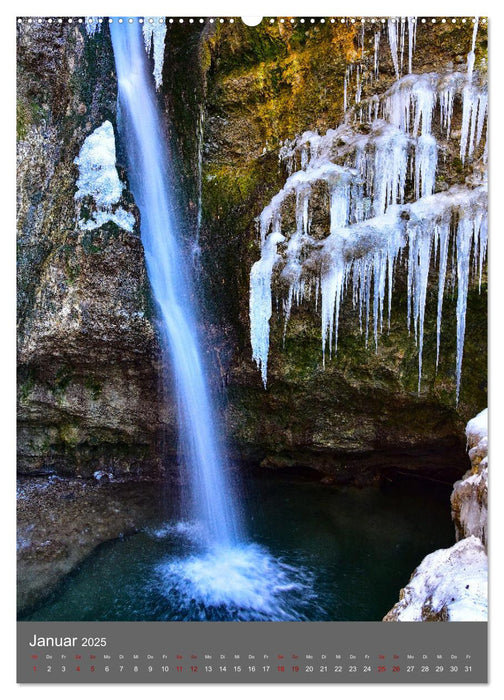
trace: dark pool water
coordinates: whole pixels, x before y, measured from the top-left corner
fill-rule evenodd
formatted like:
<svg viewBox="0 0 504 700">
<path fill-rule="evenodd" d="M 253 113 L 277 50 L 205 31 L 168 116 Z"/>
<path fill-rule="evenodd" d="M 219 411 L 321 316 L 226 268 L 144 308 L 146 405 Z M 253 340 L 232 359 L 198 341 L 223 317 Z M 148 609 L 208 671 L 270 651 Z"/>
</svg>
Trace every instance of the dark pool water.
<svg viewBox="0 0 504 700">
<path fill-rule="evenodd" d="M 270 474 L 249 478 L 246 491 L 250 494 L 243 505 L 250 541 L 232 550 L 201 554 L 196 533 L 191 526 L 166 516 L 159 502 L 155 503 L 142 531 L 134 535 L 102 545 L 70 575 L 65 579 L 44 603 L 20 619 L 28 620 L 301 620 L 366 621 L 381 620 L 397 600 L 399 592 L 423 557 L 435 549 L 451 546 L 455 540 L 449 501 L 451 487 L 411 477 L 384 485 L 361 488 L 328 486 L 302 476 Z"/>
</svg>

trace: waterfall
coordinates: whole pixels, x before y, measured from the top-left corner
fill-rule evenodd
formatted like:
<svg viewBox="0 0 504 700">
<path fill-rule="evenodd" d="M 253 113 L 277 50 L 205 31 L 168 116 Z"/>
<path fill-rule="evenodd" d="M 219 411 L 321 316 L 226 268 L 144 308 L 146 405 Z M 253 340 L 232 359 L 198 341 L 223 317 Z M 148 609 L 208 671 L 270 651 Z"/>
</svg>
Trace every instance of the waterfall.
<svg viewBox="0 0 504 700">
<path fill-rule="evenodd" d="M 245 540 L 240 515 L 235 506 L 236 500 L 226 474 L 226 456 L 221 449 L 197 331 L 196 312 L 190 274 L 190 254 L 185 250 L 170 194 L 169 169 L 169 151 L 165 142 L 151 74 L 148 69 L 145 47 L 150 50 L 149 40 L 145 41 L 138 23 L 114 23 L 110 25 L 118 82 L 119 121 L 128 156 L 130 187 L 140 212 L 141 234 L 149 279 L 159 312 L 163 347 L 175 378 L 181 462 L 189 476 L 190 491 L 182 497 L 189 502 L 189 522 L 170 523 L 159 530 L 159 537 L 169 537 L 186 539 L 178 554 L 169 554 L 152 570 L 152 583 L 175 611 L 172 620 L 305 620 L 301 609 L 310 600 L 318 616 L 324 616 L 313 591 L 311 571 L 302 566 L 293 567 L 271 555 L 265 547 Z M 158 86 L 162 75 L 159 69 L 154 76 Z"/>
<path fill-rule="evenodd" d="M 168 176 L 169 156 L 163 133 L 151 76 L 149 72 L 142 31 L 138 23 L 124 24 L 112 22 L 111 32 L 118 82 L 118 98 L 122 134 L 128 154 L 130 186 L 140 212 L 142 238 L 148 275 L 159 314 L 163 349 L 167 354 L 175 380 L 181 460 L 184 464 L 190 484 L 188 496 L 190 518 L 201 527 L 207 547 L 227 547 L 241 540 L 240 517 L 234 505 L 235 501 L 226 473 L 227 459 L 221 447 L 197 329 L 196 312 L 189 273 L 190 268 L 181 235 L 181 226 L 175 215 Z"/>
</svg>

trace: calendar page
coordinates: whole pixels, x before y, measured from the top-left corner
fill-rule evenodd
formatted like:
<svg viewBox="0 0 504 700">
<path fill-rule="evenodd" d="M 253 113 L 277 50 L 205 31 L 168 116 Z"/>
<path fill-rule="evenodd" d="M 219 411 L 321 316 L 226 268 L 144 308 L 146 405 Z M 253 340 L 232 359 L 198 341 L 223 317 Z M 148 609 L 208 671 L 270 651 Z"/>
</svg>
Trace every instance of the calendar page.
<svg viewBox="0 0 504 700">
<path fill-rule="evenodd" d="M 17 347 L 18 351 L 17 568 L 17 683 L 430 683 L 485 683 L 487 679 L 487 476 L 487 186 L 488 147 L 487 18 L 477 16 L 303 16 L 22 16 L 17 18 Z"/>
</svg>

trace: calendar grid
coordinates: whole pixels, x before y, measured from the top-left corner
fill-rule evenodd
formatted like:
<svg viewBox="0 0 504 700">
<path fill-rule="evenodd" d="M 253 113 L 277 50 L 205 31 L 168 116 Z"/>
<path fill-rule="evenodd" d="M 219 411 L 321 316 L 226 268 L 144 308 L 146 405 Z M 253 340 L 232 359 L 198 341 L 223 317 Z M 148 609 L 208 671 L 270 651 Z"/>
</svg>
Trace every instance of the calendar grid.
<svg viewBox="0 0 504 700">
<path fill-rule="evenodd" d="M 55 622 L 20 622 L 18 626 L 18 683 L 122 682 L 261 683 L 336 683 L 340 682 L 431 683 L 484 683 L 487 679 L 487 623 L 345 623 L 267 623 L 155 622 L 151 623 Z"/>
</svg>

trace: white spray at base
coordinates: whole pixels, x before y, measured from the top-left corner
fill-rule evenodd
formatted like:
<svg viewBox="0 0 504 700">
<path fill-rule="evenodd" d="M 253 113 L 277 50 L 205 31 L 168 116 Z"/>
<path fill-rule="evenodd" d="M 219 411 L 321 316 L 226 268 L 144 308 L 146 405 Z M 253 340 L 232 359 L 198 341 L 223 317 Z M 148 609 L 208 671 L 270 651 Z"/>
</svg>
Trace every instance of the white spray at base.
<svg viewBox="0 0 504 700">
<path fill-rule="evenodd" d="M 439 362 L 443 299 L 448 275 L 456 288 L 456 402 L 460 392 L 468 289 L 471 275 L 481 279 L 487 246 L 486 126 L 488 105 L 486 79 L 474 71 L 476 21 L 466 70 L 416 75 L 411 73 L 411 52 L 414 46 L 414 32 L 410 31 L 409 75 L 399 78 L 404 43 L 399 54 L 397 23 L 389 21 L 388 35 L 397 81 L 382 95 L 361 99 L 362 82 L 357 81 L 354 108 L 346 112 L 344 123 L 322 135 L 309 131 L 284 144 L 279 155 L 289 174 L 283 187 L 258 216 L 262 257 L 253 265 L 250 277 L 250 325 L 252 353 L 266 388 L 273 287 L 281 299 L 283 287 L 283 309 L 286 329 L 293 304 L 312 299 L 318 311 L 318 296 L 320 292 L 322 362 L 337 352 L 339 312 L 346 292 L 352 298 L 367 345 L 371 322 L 375 347 L 385 322 L 390 326 L 391 299 L 398 262 L 402 259 L 407 268 L 407 328 L 413 331 L 418 348 L 418 392 L 421 388 L 425 313 L 429 272 L 437 264 L 438 278 L 436 369 Z M 462 164 L 473 163 L 470 181 L 435 194 L 437 166 L 452 135 L 454 107 L 462 103 L 459 153 Z M 326 189 L 330 220 L 326 237 L 312 234 L 312 215 L 322 188 Z M 378 69 L 379 34 L 375 34 L 374 74 Z M 348 100 L 348 68 L 345 78 L 345 104 Z M 449 250 L 454 251 L 449 269 Z M 408 17 L 408 28 L 415 27 Z"/>
<path fill-rule="evenodd" d="M 205 619 L 209 608 L 225 608 L 218 613 L 222 619 L 296 619 L 292 605 L 282 597 L 295 591 L 306 593 L 306 572 L 295 573 L 289 567 L 273 558 L 265 549 L 245 541 L 235 496 L 227 475 L 227 458 L 221 446 L 199 341 L 189 269 L 171 194 L 171 188 L 168 176 L 169 155 L 162 131 L 155 95 L 148 69 L 144 38 L 138 23 L 114 23 L 110 25 L 118 82 L 118 94 L 121 128 L 128 155 L 130 187 L 140 212 L 142 240 L 149 279 L 158 308 L 162 338 L 175 380 L 181 458 L 190 481 L 190 492 L 185 495 L 192 527 L 199 535 L 194 543 L 194 554 L 176 559 L 169 559 L 158 566 L 162 592 L 172 601 L 177 600 L 187 619 Z"/>
</svg>

